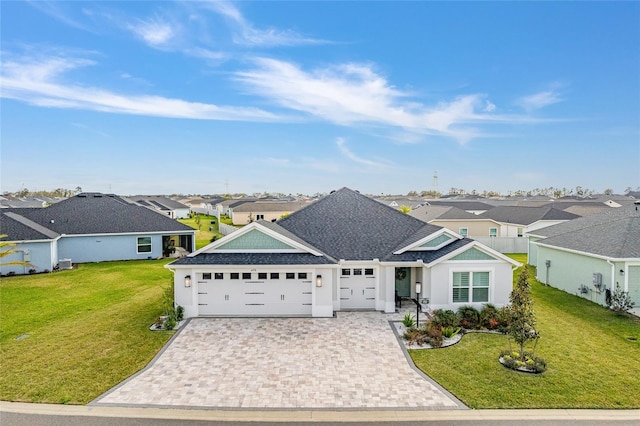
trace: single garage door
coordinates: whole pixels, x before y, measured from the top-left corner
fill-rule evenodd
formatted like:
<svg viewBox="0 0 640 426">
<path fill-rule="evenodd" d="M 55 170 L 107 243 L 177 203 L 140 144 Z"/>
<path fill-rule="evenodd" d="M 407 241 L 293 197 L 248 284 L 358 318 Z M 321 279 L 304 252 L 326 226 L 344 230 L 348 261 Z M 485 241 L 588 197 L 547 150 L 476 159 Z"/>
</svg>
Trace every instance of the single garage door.
<svg viewBox="0 0 640 426">
<path fill-rule="evenodd" d="M 273 315 L 311 315 L 312 309 L 312 289 L 311 272 L 296 272 L 252 271 L 245 272 L 204 273 L 198 281 L 198 302 L 200 315 L 231 315 L 250 316 Z"/>
<path fill-rule="evenodd" d="M 341 269 L 340 286 L 340 305 L 341 309 L 375 309 L 375 299 L 376 277 L 374 268 L 355 267 L 353 268 L 345 268 Z"/>
</svg>

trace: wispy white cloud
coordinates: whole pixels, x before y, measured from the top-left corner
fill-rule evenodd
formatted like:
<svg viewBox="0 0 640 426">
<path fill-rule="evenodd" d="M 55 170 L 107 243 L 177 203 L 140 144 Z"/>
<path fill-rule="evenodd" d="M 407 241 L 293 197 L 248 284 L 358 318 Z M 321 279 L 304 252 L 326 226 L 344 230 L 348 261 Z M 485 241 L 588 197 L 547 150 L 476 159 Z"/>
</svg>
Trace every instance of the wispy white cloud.
<svg viewBox="0 0 640 426">
<path fill-rule="evenodd" d="M 450 100 L 431 105 L 412 100 L 414 94 L 397 89 L 383 77 L 375 72 L 372 66 L 367 64 L 342 64 L 306 72 L 294 63 L 263 57 L 254 59 L 255 68 L 235 73 L 235 78 L 246 86 L 250 92 L 266 97 L 281 106 L 306 113 L 318 118 L 342 125 L 363 124 L 377 126 L 389 126 L 424 135 L 440 135 L 454 138 L 462 142 L 483 135 L 469 123 L 521 123 L 536 121 L 529 117 L 494 114 L 495 105 L 489 102 L 484 94 L 473 94 L 463 95 Z"/>
<path fill-rule="evenodd" d="M 326 44 L 330 41 L 305 36 L 292 30 L 282 30 L 274 28 L 260 29 L 257 28 L 243 16 L 239 9 L 231 2 L 224 0 L 214 0 L 201 3 L 206 8 L 226 18 L 236 28 L 236 32 L 233 37 L 234 42 L 245 45 L 270 47 L 277 46 L 292 46 L 303 45 Z"/>
<path fill-rule="evenodd" d="M 17 58 L 3 59 L 0 76 L 2 81 L 2 91 L 0 96 L 44 107 L 81 109 L 114 113 L 192 119 L 243 121 L 275 121 L 280 119 L 277 115 L 257 108 L 245 107 L 224 106 L 142 94 L 122 94 L 101 88 L 65 82 L 63 77 L 66 72 L 84 66 L 95 65 L 94 61 L 82 58 L 73 58 L 58 56 L 52 56 L 41 58 Z"/>
<path fill-rule="evenodd" d="M 344 138 L 336 138 L 336 144 L 341 153 L 347 158 L 352 161 L 363 165 L 378 168 L 387 168 L 391 167 L 391 164 L 375 161 L 363 158 L 359 156 L 354 153 L 346 146 L 346 142 Z"/>
<path fill-rule="evenodd" d="M 532 111 L 540 109 L 550 105 L 558 103 L 564 101 L 564 98 L 554 89 L 543 91 L 537 93 L 519 98 L 515 103 L 528 111 Z"/>
<path fill-rule="evenodd" d="M 69 26 L 87 31 L 91 31 L 91 27 L 72 17 L 67 11 L 63 10 L 64 2 L 54 1 L 39 1 L 27 1 L 28 4 L 59 21 Z"/>
<path fill-rule="evenodd" d="M 159 17 L 152 17 L 154 18 L 142 19 L 138 19 L 126 25 L 129 30 L 146 43 L 153 47 L 165 45 L 173 39 L 178 31 L 177 26 Z"/>
</svg>

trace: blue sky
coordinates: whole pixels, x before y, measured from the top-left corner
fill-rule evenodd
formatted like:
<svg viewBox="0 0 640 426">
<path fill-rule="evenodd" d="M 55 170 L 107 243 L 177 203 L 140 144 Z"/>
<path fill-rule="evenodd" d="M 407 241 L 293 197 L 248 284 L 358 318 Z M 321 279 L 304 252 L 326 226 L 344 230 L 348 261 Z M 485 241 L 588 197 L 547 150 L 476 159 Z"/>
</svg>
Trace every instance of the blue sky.
<svg viewBox="0 0 640 426">
<path fill-rule="evenodd" d="M 71 188 L 122 194 L 155 193 L 218 193 L 229 192 L 317 193 L 348 186 L 366 193 L 406 193 L 411 190 L 451 189 L 510 191 L 548 187 L 626 190 L 640 186 L 640 2 L 214 2 L 80 2 L 1 2 L 1 191 Z M 434 189 L 433 172 L 437 171 L 439 185 Z"/>
</svg>

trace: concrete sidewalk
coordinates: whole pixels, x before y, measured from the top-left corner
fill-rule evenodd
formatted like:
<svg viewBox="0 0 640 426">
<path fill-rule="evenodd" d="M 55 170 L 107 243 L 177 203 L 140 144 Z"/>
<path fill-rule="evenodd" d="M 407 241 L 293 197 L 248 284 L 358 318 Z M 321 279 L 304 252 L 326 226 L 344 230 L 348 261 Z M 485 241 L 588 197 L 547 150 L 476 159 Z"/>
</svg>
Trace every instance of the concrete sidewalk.
<svg viewBox="0 0 640 426">
<path fill-rule="evenodd" d="M 127 407 L 76 406 L 45 404 L 17 403 L 0 401 L 0 412 L 15 413 L 27 413 L 41 415 L 98 417 L 109 418 L 130 418 L 176 420 L 191 420 L 233 422 L 284 422 L 288 423 L 325 422 L 404 422 L 485 421 L 521 421 L 528 422 L 553 420 L 557 421 L 588 422 L 596 422 L 600 421 L 604 424 L 618 422 L 640 422 L 640 410 L 578 410 L 560 409 L 524 410 L 520 409 L 510 410 L 397 410 L 337 411 L 291 410 L 264 411 L 260 410 L 219 410 L 171 409 Z"/>
</svg>

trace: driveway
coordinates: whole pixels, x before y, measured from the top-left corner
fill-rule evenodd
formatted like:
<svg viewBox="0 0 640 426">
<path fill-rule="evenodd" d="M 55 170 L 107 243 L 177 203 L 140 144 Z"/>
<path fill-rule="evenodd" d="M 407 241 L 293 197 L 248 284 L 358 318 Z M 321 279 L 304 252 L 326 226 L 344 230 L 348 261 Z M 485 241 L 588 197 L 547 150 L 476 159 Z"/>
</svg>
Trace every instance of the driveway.
<svg viewBox="0 0 640 426">
<path fill-rule="evenodd" d="M 371 312 L 338 312 L 336 318 L 203 318 L 191 319 L 148 367 L 94 401 L 91 405 L 118 405 L 214 408 L 323 408 L 456 409 L 465 406 L 410 365 L 388 320 L 399 320 L 402 316 Z"/>
</svg>

